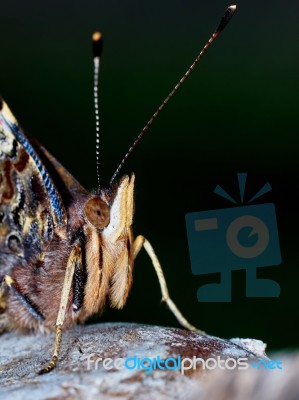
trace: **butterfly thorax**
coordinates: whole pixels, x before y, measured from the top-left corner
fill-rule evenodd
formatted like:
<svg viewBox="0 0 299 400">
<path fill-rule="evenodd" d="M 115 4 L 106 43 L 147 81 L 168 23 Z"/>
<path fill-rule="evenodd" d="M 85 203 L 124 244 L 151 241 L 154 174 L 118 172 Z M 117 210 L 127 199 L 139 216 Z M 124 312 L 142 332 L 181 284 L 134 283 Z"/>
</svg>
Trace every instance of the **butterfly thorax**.
<svg viewBox="0 0 299 400">
<path fill-rule="evenodd" d="M 36 308 L 43 317 L 45 321 L 38 321 L 21 307 L 17 298 L 10 298 L 7 313 L 14 316 L 14 327 L 32 330 L 39 329 L 53 329 L 55 324 L 67 262 L 74 246 L 80 246 L 82 253 L 80 260 L 76 263 L 73 287 L 70 294 L 65 324 L 66 328 L 74 322 L 81 321 L 102 310 L 108 301 L 112 307 L 121 308 L 125 304 L 132 282 L 133 256 L 132 247 L 133 239 L 132 228 L 134 175 L 123 177 L 120 182 L 113 191 L 104 191 L 99 195 L 87 194 L 74 201 L 67 209 L 67 223 L 55 228 L 52 239 L 46 243 L 39 257 L 29 263 L 15 266 L 12 270 L 11 275 L 17 282 L 23 293 Z"/>
</svg>

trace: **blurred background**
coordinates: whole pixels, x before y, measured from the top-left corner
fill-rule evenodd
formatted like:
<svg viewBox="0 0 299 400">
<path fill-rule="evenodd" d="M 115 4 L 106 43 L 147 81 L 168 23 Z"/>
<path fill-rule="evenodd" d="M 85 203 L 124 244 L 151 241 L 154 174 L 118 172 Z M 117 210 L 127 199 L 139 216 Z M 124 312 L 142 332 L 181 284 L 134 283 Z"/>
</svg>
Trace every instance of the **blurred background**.
<svg viewBox="0 0 299 400">
<path fill-rule="evenodd" d="M 194 72 L 153 125 L 122 170 L 122 174 L 134 171 L 136 175 L 136 210 L 134 228 L 135 234 L 143 234 L 151 241 L 163 266 L 171 296 L 186 317 L 195 325 L 213 335 L 224 337 L 253 337 L 267 342 L 269 350 L 298 347 L 298 243 L 298 158 L 299 30 L 299 3 L 294 0 L 285 1 L 237 1 L 238 9 L 232 21 L 208 52 Z M 92 78 L 91 35 L 94 30 L 101 30 L 104 36 L 104 49 L 100 74 L 101 138 L 101 170 L 103 182 L 107 182 L 138 133 L 196 56 L 216 26 L 229 3 L 222 0 L 171 0 L 144 2 L 134 0 L 90 1 L 54 1 L 12 0 L 1 5 L 0 27 L 1 47 L 0 91 L 26 132 L 34 136 L 89 190 L 96 189 L 95 143 Z M 212 192 L 218 183 L 238 200 L 237 172 L 249 173 L 245 196 L 252 197 L 264 183 L 270 182 L 273 190 L 255 203 L 273 202 L 276 206 L 282 261 L 280 266 L 258 269 L 258 277 L 276 280 L 281 286 L 280 298 L 247 298 L 245 291 L 245 271 L 232 272 L 232 301 L 228 303 L 198 303 L 196 293 L 201 284 L 219 281 L 219 275 L 194 276 L 191 271 L 185 221 L 185 213 L 228 207 L 232 205 Z M 160 301 L 160 290 L 151 262 L 143 251 L 136 261 L 133 289 L 124 311 L 107 310 L 100 320 L 129 321 L 178 326 L 174 317 Z"/>
</svg>

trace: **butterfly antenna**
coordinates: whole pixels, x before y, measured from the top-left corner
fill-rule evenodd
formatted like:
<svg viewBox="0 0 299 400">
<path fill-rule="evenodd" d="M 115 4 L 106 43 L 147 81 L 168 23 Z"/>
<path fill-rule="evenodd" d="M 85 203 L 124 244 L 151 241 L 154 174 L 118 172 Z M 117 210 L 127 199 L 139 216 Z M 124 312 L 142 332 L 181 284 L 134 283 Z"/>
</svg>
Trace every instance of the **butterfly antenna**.
<svg viewBox="0 0 299 400">
<path fill-rule="evenodd" d="M 96 32 L 92 35 L 93 47 L 93 52 L 94 74 L 93 88 L 94 92 L 94 108 L 95 112 L 96 132 L 96 170 L 97 174 L 98 190 L 99 190 L 101 182 L 100 177 L 100 165 L 99 158 L 100 136 L 100 131 L 99 108 L 99 104 L 98 87 L 99 77 L 100 61 L 102 52 L 103 44 L 102 36 L 100 32 Z"/>
<path fill-rule="evenodd" d="M 230 5 L 225 12 L 217 28 L 196 58 L 189 68 L 182 77 L 172 90 L 159 106 L 137 137 L 128 151 L 123 158 L 118 167 L 114 173 L 109 183 L 112 184 L 119 172 L 125 162 L 136 146 L 149 128 L 153 122 L 169 101 L 184 82 L 188 77 L 200 60 L 206 51 L 223 30 L 229 22 L 234 14 L 236 9 L 236 5 Z"/>
</svg>

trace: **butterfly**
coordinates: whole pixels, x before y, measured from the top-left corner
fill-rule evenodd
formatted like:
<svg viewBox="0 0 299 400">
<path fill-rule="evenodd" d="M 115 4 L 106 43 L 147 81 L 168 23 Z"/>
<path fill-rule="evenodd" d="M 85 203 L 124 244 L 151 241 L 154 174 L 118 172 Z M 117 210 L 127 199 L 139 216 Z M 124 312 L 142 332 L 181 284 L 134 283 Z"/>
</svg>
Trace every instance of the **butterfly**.
<svg viewBox="0 0 299 400">
<path fill-rule="evenodd" d="M 160 263 L 149 241 L 142 235 L 134 237 L 132 228 L 134 209 L 134 193 L 135 175 L 125 175 L 115 183 L 115 178 L 127 157 L 161 110 L 186 78 L 207 48 L 223 29 L 233 15 L 236 7 L 231 5 L 227 10 L 214 34 L 180 82 L 164 101 L 142 131 L 126 155 L 107 186 L 100 186 L 96 192 L 89 192 L 35 139 L 26 136 L 4 100 L 0 99 L 0 331 L 16 329 L 26 331 L 56 332 L 54 352 L 49 364 L 39 372 L 43 373 L 51 371 L 57 363 L 62 335 L 62 331 L 77 322 L 83 322 L 92 315 L 101 312 L 106 304 L 119 309 L 125 305 L 132 284 L 134 260 L 143 246 L 151 259 L 159 280 L 163 299 L 181 324 L 188 329 L 197 329 L 185 319 L 169 296 L 166 283 Z M 97 92 L 98 70 L 102 45 L 101 35 L 97 33 L 93 36 L 95 69 L 95 91 Z M 97 116 L 97 95 L 95 101 Z"/>
</svg>

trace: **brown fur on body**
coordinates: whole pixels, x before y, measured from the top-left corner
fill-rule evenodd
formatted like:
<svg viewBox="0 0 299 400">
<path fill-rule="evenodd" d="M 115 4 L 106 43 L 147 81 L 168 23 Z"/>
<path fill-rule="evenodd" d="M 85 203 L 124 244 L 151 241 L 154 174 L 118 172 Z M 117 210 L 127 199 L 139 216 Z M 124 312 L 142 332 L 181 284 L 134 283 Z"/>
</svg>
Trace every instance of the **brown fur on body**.
<svg viewBox="0 0 299 400">
<path fill-rule="evenodd" d="M 85 279 L 82 285 L 82 306 L 77 310 L 74 306 L 74 281 L 70 293 L 63 328 L 67 328 L 75 322 L 83 322 L 90 316 L 101 311 L 108 300 L 113 307 L 122 308 L 126 301 L 132 282 L 133 256 L 132 244 L 133 244 L 132 224 L 134 175 L 130 178 L 125 176 L 117 186 L 115 192 L 112 196 L 102 190 L 100 197 L 109 205 L 110 213 L 110 220 L 108 226 L 101 230 L 90 224 L 85 213 L 85 205 L 94 195 L 83 196 L 68 207 L 68 220 L 66 225 L 56 228 L 52 240 L 47 243 L 40 259 L 32 260 L 25 265 L 18 265 L 13 268 L 10 275 L 16 283 L 17 290 L 29 300 L 45 318 L 44 322 L 37 320 L 20 301 L 13 291 L 7 291 L 6 308 L 7 328 L 10 329 L 50 331 L 54 330 L 59 308 L 66 267 L 73 246 L 79 242 L 82 249 L 82 263 L 79 267 Z M 122 216 L 117 218 L 117 214 Z"/>
<path fill-rule="evenodd" d="M 62 325 L 66 328 L 76 321 L 83 321 L 93 314 L 101 311 L 108 299 L 113 307 L 120 308 L 124 306 L 132 283 L 133 253 L 133 237 L 132 233 L 134 176 L 124 176 L 119 183 L 107 188 L 101 188 L 99 194 L 88 193 L 55 158 L 34 140 L 30 140 L 24 135 L 15 118 L 4 101 L 0 99 L 0 331 L 7 329 L 36 330 L 55 330 L 55 325 Z"/>
</svg>

